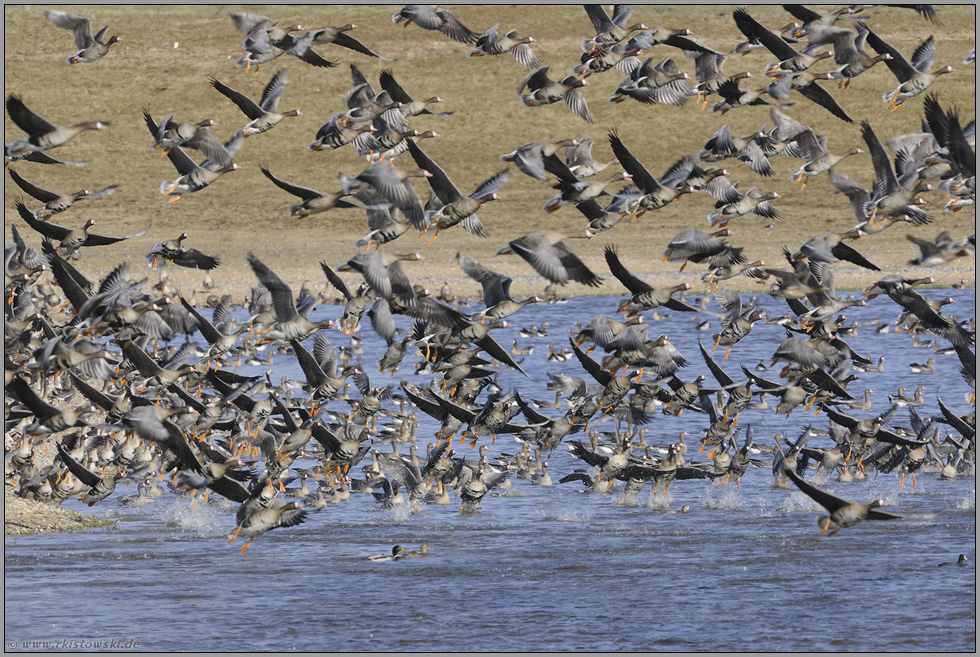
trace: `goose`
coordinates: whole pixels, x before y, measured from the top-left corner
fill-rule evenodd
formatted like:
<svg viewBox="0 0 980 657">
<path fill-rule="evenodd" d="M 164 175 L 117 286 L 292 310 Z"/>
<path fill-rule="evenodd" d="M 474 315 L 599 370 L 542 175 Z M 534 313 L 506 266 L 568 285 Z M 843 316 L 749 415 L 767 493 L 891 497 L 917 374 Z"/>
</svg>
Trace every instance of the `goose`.
<svg viewBox="0 0 980 657">
<path fill-rule="evenodd" d="M 307 512 L 302 506 L 302 502 L 277 503 L 273 506 L 267 507 L 260 507 L 249 514 L 239 523 L 235 531 L 229 539 L 228 543 L 233 542 L 239 535 L 248 536 L 250 540 L 239 550 L 243 555 L 249 547 L 254 537 L 276 528 L 297 526 L 305 521 Z"/>
<path fill-rule="evenodd" d="M 426 177 L 434 195 L 432 207 L 427 216 L 431 225 L 437 230 L 429 244 L 434 242 L 440 231 L 459 224 L 468 232 L 483 237 L 488 237 L 489 233 L 476 215 L 477 211 L 487 203 L 501 198 L 495 193 L 506 183 L 509 176 L 509 168 L 501 171 L 479 185 L 475 191 L 468 196 L 464 196 L 441 167 L 437 164 L 414 142 L 408 142 L 408 150 L 419 167 L 430 175 Z"/>
<path fill-rule="evenodd" d="M 276 317 L 273 327 L 282 335 L 282 339 L 302 341 L 321 329 L 333 328 L 335 324 L 332 319 L 325 319 L 318 322 L 312 322 L 298 312 L 291 288 L 272 270 L 256 257 L 253 252 L 248 252 L 247 261 L 258 279 L 261 285 L 267 289 L 271 295 Z"/>
<path fill-rule="evenodd" d="M 285 88 L 288 77 L 288 69 L 283 68 L 273 76 L 264 89 L 260 102 L 256 103 L 243 93 L 229 87 L 213 77 L 209 78 L 210 84 L 219 92 L 234 102 L 239 108 L 251 121 L 243 127 L 242 132 L 244 138 L 268 131 L 280 123 L 284 118 L 301 116 L 301 110 L 295 109 L 282 113 L 278 112 L 278 105 Z"/>
<path fill-rule="evenodd" d="M 816 55 L 810 54 L 806 51 L 798 52 L 791 47 L 782 37 L 774 33 L 760 23 L 748 13 L 744 7 L 737 7 L 732 14 L 737 27 L 747 38 L 756 39 L 781 61 L 775 64 L 768 64 L 765 71 L 767 75 L 773 76 L 801 72 L 809 68 L 822 59 L 833 56 L 833 51 L 827 51 Z"/>
<path fill-rule="evenodd" d="M 831 72 L 834 79 L 839 79 L 838 88 L 848 89 L 852 79 L 865 72 L 881 61 L 893 60 L 893 56 L 889 52 L 881 53 L 872 58 L 866 51 L 865 47 L 869 31 L 864 23 L 858 23 L 856 32 L 849 30 L 842 32 L 835 37 L 833 47 L 835 62 L 841 67 Z"/>
<path fill-rule="evenodd" d="M 230 156 L 224 146 L 208 127 L 216 124 L 212 119 L 206 119 L 197 123 L 175 121 L 172 113 L 167 115 L 158 125 L 148 110 L 144 105 L 143 112 L 144 121 L 155 139 L 154 150 L 163 150 L 161 157 L 168 155 L 172 147 L 179 146 L 185 146 L 200 151 L 207 159 L 222 165 L 227 164 L 230 160 Z"/>
<path fill-rule="evenodd" d="M 302 26 L 298 24 L 288 25 L 281 25 L 279 21 L 273 23 L 268 17 L 250 13 L 232 12 L 230 16 L 236 28 L 247 37 L 242 41 L 242 47 L 249 53 L 245 56 L 236 61 L 236 66 L 248 72 L 253 65 L 256 69 L 254 75 L 258 75 L 260 66 L 284 54 L 290 42 L 287 39 L 291 32 L 302 30 Z M 319 62 L 307 56 L 308 62 L 314 65 L 327 66 L 335 66 L 332 62 L 323 61 Z"/>
<path fill-rule="evenodd" d="M 69 126 L 60 126 L 49 122 L 28 108 L 19 96 L 10 93 L 6 100 L 6 107 L 11 120 L 28 135 L 25 139 L 5 144 L 5 158 L 49 150 L 65 144 L 82 132 L 107 129 L 111 123 L 104 121 L 88 121 Z"/>
<path fill-rule="evenodd" d="M 327 26 L 310 31 L 312 38 L 312 43 L 317 45 L 324 44 L 324 45 L 331 44 L 343 47 L 365 55 L 387 61 L 392 61 L 376 53 L 348 33 L 350 31 L 358 27 L 352 23 L 348 23 L 342 26 L 334 27 Z"/>
<path fill-rule="evenodd" d="M 335 114 L 318 129 L 315 140 L 305 147 L 310 151 L 319 151 L 336 149 L 354 141 L 359 135 L 378 131 L 370 122 L 363 123 L 350 121 L 348 112 L 340 112 Z"/>
<path fill-rule="evenodd" d="M 608 133 L 608 138 L 614 154 L 623 168 L 632 178 L 635 187 L 628 187 L 616 195 L 626 201 L 625 207 L 630 213 L 630 217 L 639 216 L 649 210 L 659 210 L 683 195 L 694 191 L 692 187 L 681 185 L 680 175 L 686 176 L 679 166 L 672 167 L 659 182 L 622 142 L 617 132 L 613 130 Z"/>
<path fill-rule="evenodd" d="M 523 66 L 533 69 L 541 68 L 541 64 L 531 50 L 530 44 L 537 42 L 532 36 L 524 37 L 516 28 L 498 36 L 499 22 L 480 35 L 475 44 L 477 46 L 469 52 L 469 57 L 494 56 L 509 53 Z"/>
<path fill-rule="evenodd" d="M 546 172 L 562 178 L 575 179 L 576 175 L 569 170 L 568 166 L 557 157 L 556 153 L 562 148 L 578 146 L 580 142 L 576 139 L 566 139 L 555 142 L 545 141 L 539 141 L 527 144 L 509 153 L 500 156 L 501 161 L 514 162 L 518 169 L 527 175 L 543 181 L 547 180 Z"/>
<path fill-rule="evenodd" d="M 914 206 L 926 204 L 924 199 L 916 198 L 922 187 L 927 192 L 933 188 L 922 180 L 909 181 L 905 178 L 901 179 L 897 177 L 890 161 L 879 139 L 868 121 L 863 121 L 861 125 L 862 137 L 868 146 L 875 172 L 876 184 L 876 192 L 864 206 L 864 210 L 868 215 L 868 221 L 873 222 L 876 216 L 880 215 L 879 223 L 886 217 L 895 214 L 905 214 L 911 216 L 919 216 L 918 223 L 928 223 L 933 218 Z M 911 182 L 911 187 L 907 186 Z"/>
<path fill-rule="evenodd" d="M 358 194 L 358 192 L 373 190 L 384 202 L 400 211 L 414 228 L 421 232 L 426 230 L 428 223 L 421 200 L 409 180 L 414 177 L 432 177 L 430 173 L 423 169 L 409 171 L 396 166 L 389 161 L 373 163 L 352 179 L 341 172 L 338 176 L 345 194 Z"/>
<path fill-rule="evenodd" d="M 379 83 L 382 88 L 394 102 L 402 104 L 398 109 L 403 116 L 407 118 L 419 115 L 450 116 L 453 112 L 438 112 L 428 109 L 428 105 L 443 102 L 442 98 L 435 96 L 424 99 L 414 99 L 399 85 L 390 69 L 384 69 L 379 75 Z"/>
<path fill-rule="evenodd" d="M 123 40 L 119 37 L 114 35 L 106 39 L 109 26 L 103 27 L 98 33 L 93 36 L 90 20 L 85 17 L 54 10 L 47 10 L 45 14 L 46 18 L 59 28 L 72 30 L 76 45 L 79 49 L 77 53 L 67 58 L 68 64 L 89 63 L 97 61 L 106 55 L 112 45 Z"/>
<path fill-rule="evenodd" d="M 67 258 L 84 246 L 102 246 L 114 244 L 129 239 L 142 236 L 149 230 L 150 225 L 134 234 L 123 236 L 110 236 L 92 233 L 88 229 L 97 224 L 93 219 L 87 220 L 81 229 L 72 229 L 47 221 L 38 220 L 21 200 L 16 200 L 15 206 L 22 219 L 32 228 L 46 237 L 54 240 L 58 240 L 59 244 L 55 252 Z"/>
<path fill-rule="evenodd" d="M 101 190 L 94 192 L 85 189 L 72 193 L 58 193 L 41 187 L 25 179 L 12 168 L 7 168 L 12 180 L 27 194 L 45 204 L 33 213 L 36 218 L 43 219 L 65 211 L 71 207 L 78 200 L 101 198 L 112 194 L 118 189 L 119 185 L 112 185 Z"/>
<path fill-rule="evenodd" d="M 821 536 L 829 531 L 828 536 L 833 536 L 841 529 L 852 526 L 866 520 L 893 520 L 902 518 L 901 514 L 881 509 L 886 505 L 884 501 L 879 499 L 869 504 L 865 504 L 841 498 L 804 480 L 792 470 L 784 469 L 784 473 L 803 492 L 830 512 L 829 516 L 818 517 L 818 524 L 821 528 Z"/>
<path fill-rule="evenodd" d="M 930 71 L 936 59 L 935 42 L 932 35 L 919 45 L 912 54 L 911 63 L 895 48 L 869 29 L 866 38 L 867 42 L 878 53 L 892 55 L 885 63 L 901 84 L 892 91 L 883 92 L 881 99 L 894 112 L 908 99 L 917 96 L 925 91 L 941 76 L 956 71 L 952 66 L 946 66 L 933 72 Z"/>
<path fill-rule="evenodd" d="M 584 5 L 587 14 L 595 29 L 596 35 L 590 39 L 583 39 L 581 45 L 584 52 L 591 53 L 599 49 L 610 48 L 623 40 L 634 32 L 649 29 L 644 23 L 626 24 L 632 13 L 632 5 L 626 5 L 615 5 L 612 16 L 607 15 L 605 9 L 600 5 Z"/>
<path fill-rule="evenodd" d="M 654 309 L 663 306 L 672 310 L 697 313 L 698 309 L 672 297 L 674 294 L 691 289 L 691 285 L 686 283 L 660 288 L 656 288 L 639 279 L 624 266 L 618 256 L 617 248 L 613 245 L 607 245 L 604 251 L 604 255 L 611 272 L 633 295 L 630 300 L 619 308 L 616 312 L 627 312 L 627 317 L 632 317 L 641 312 Z"/>
<path fill-rule="evenodd" d="M 509 289 L 513 281 L 511 277 L 505 276 L 485 266 L 462 253 L 457 251 L 456 261 L 466 274 L 481 284 L 483 291 L 483 298 L 486 308 L 481 315 L 481 323 L 487 320 L 494 321 L 506 318 L 514 314 L 524 307 L 532 303 L 543 303 L 543 298 L 532 296 L 520 301 L 515 300 L 510 297 Z M 528 355 L 531 351 L 524 351 L 519 355 Z M 514 343 L 516 350 L 516 339 Z"/>
<path fill-rule="evenodd" d="M 347 209 L 356 207 L 363 208 L 361 204 L 355 201 L 344 200 L 344 192 L 320 192 L 311 188 L 296 184 L 277 177 L 265 166 L 260 166 L 260 171 L 279 188 L 302 199 L 302 203 L 288 206 L 290 216 L 302 218 L 335 208 Z"/>
<path fill-rule="evenodd" d="M 825 144 L 820 141 L 811 129 L 803 131 L 796 136 L 796 142 L 803 156 L 805 164 L 794 172 L 794 186 L 802 180 L 805 175 L 808 179 L 830 170 L 848 156 L 864 153 L 862 149 L 853 147 L 840 154 L 832 154 L 826 148 Z M 804 179 L 801 191 L 805 188 L 808 181 Z"/>
<path fill-rule="evenodd" d="M 618 159 L 613 159 L 602 161 L 595 160 L 592 155 L 593 143 L 591 139 L 587 137 L 576 138 L 577 144 L 566 146 L 565 155 L 567 167 L 579 180 L 597 175 L 608 167 L 618 163 Z"/>
<path fill-rule="evenodd" d="M 916 373 L 931 372 L 935 371 L 935 362 L 933 358 L 928 358 L 925 364 L 919 363 L 910 363 L 909 366 L 911 373 Z"/>
<path fill-rule="evenodd" d="M 517 91 L 521 103 L 528 107 L 538 107 L 554 103 L 563 100 L 573 112 L 588 123 L 594 122 L 586 102 L 582 87 L 589 84 L 587 80 L 573 75 L 566 76 L 557 81 L 552 80 L 548 75 L 549 66 L 544 66 L 527 75 L 519 84 Z M 530 93 L 522 93 L 526 87 Z"/>
<path fill-rule="evenodd" d="M 598 287 L 602 282 L 564 243 L 566 239 L 585 238 L 585 235 L 568 235 L 551 230 L 534 231 L 512 241 L 507 246 L 500 249 L 494 255 L 496 256 L 516 253 L 526 261 L 543 277 L 555 284 L 564 285 L 571 281 L 592 287 Z"/>
<path fill-rule="evenodd" d="M 447 10 L 440 7 L 432 7 L 425 5 L 408 5 L 392 15 L 392 22 L 406 27 L 414 22 L 417 25 L 423 29 L 437 31 L 457 42 L 468 44 L 475 43 L 478 37 L 476 33 L 466 28 L 460 20 Z"/>
<path fill-rule="evenodd" d="M 238 130 L 234 135 L 222 148 L 225 154 L 224 165 L 208 158 L 198 166 L 180 147 L 172 147 L 167 154 L 167 157 L 181 175 L 175 180 L 163 180 L 160 185 L 160 193 L 171 203 L 180 200 L 184 194 L 197 192 L 212 184 L 223 174 L 241 169 L 239 165 L 230 160 L 237 153 L 243 142 L 244 134 L 242 130 Z"/>
<path fill-rule="evenodd" d="M 155 243 L 146 256 L 147 263 L 152 269 L 165 268 L 168 261 L 182 267 L 199 269 L 207 271 L 212 270 L 220 264 L 220 258 L 207 255 L 196 249 L 183 246 L 182 242 L 189 237 L 185 231 L 175 239 L 162 241 Z"/>
</svg>

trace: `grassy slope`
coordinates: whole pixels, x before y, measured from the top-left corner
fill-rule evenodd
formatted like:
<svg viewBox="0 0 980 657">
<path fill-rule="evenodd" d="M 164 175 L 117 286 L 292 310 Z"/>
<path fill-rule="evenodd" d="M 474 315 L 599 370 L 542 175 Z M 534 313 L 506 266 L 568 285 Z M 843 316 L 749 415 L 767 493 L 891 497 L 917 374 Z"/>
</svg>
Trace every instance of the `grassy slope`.
<svg viewBox="0 0 980 657">
<path fill-rule="evenodd" d="M 127 235 L 152 222 L 150 233 L 114 248 L 86 249 L 78 266 L 95 278 L 125 259 L 156 280 L 141 258 L 155 241 L 190 232 L 189 245 L 224 258 L 213 277 L 240 300 L 255 280 L 243 257 L 250 249 L 297 288 L 304 279 L 323 284 L 318 259 L 336 266 L 354 254 L 353 242 L 368 231 L 361 212 L 335 210 L 301 222 L 286 216 L 286 205 L 294 200 L 260 175 L 262 163 L 282 178 L 323 190 L 337 190 L 337 172 L 355 175 L 366 165 L 351 148 L 315 154 L 304 150 L 321 124 L 341 107 L 341 98 L 350 85 L 348 63 L 355 62 L 372 82 L 386 66 L 414 97 L 442 96 L 452 117 L 416 117 L 413 128 L 437 130 L 442 136 L 422 144 L 465 193 L 504 166 L 498 156 L 535 140 L 590 136 L 598 159 L 611 156 L 606 135 L 611 127 L 656 176 L 684 155 L 694 153 L 726 121 L 735 134 L 749 134 L 768 121 L 767 107 L 742 108 L 723 116 L 700 111 L 691 103 L 681 108 L 606 102 L 623 76 L 616 70 L 592 77 L 585 91 L 596 125 L 587 125 L 561 104 L 532 110 L 518 103 L 515 87 L 527 71 L 511 58 L 467 58 L 468 47 L 413 25 L 405 29 L 391 24 L 392 7 L 249 7 L 245 10 L 308 26 L 358 24 L 352 35 L 395 62 L 384 62 L 329 45 L 317 51 L 341 65 L 332 69 L 316 69 L 287 56 L 263 66 L 257 78 L 235 68 L 242 38 L 226 15 L 240 7 L 190 6 L 98 6 L 62 8 L 90 16 L 95 30 L 108 23 L 123 38 L 101 62 L 68 67 L 64 58 L 75 51 L 70 34 L 45 20 L 43 6 L 5 6 L 5 94 L 20 93 L 29 107 L 55 123 L 110 119 L 113 128 L 103 133 L 88 133 L 51 153 L 65 160 L 93 159 L 87 168 L 19 164 L 17 170 L 39 185 L 61 191 L 121 184 L 120 190 L 109 198 L 82 202 L 55 221 L 74 226 L 93 216 L 99 232 Z M 158 194 L 159 181 L 176 177 L 172 165 L 154 153 L 140 111 L 145 104 L 157 119 L 172 111 L 179 120 L 216 119 L 216 133 L 224 139 L 247 121 L 238 109 L 206 83 L 210 74 L 257 99 L 271 75 L 285 65 L 291 73 L 280 109 L 300 108 L 304 114 L 246 142 L 236 161 L 243 167 L 207 189 L 169 205 Z M 477 291 L 452 260 L 459 250 L 515 277 L 514 293 L 539 293 L 545 283 L 516 255 L 490 259 L 496 249 L 522 234 L 546 227 L 573 234 L 585 223 L 572 207 L 546 217 L 539 209 L 553 193 L 549 187 L 514 170 L 498 201 L 479 213 L 492 235 L 485 241 L 456 228 L 441 234 L 433 246 L 409 233 L 387 249 L 425 253 L 426 261 L 407 265 L 409 276 L 437 283 L 449 279 L 457 291 Z M 756 214 L 735 220 L 733 244 L 746 246 L 747 255 L 779 264 L 782 245 L 794 249 L 820 231 L 850 229 L 854 220 L 845 198 L 822 175 L 800 193 L 789 181 L 797 160 L 775 159 L 776 176 L 767 180 L 739 167 L 731 178 L 784 195 L 776 204 L 786 215 L 771 232 Z M 942 6 L 938 27 L 907 10 L 873 9 L 869 25 L 907 55 L 930 34 L 937 36 L 937 67 L 950 63 L 959 70 L 935 84 L 942 105 L 963 107 L 963 122 L 974 117 L 975 68 L 960 63 L 975 41 L 974 6 Z M 697 284 L 696 275 L 659 262 L 668 239 L 688 224 L 703 228 L 714 199 L 700 193 L 586 242 L 569 243 L 599 275 L 609 276 L 601 255 L 605 244 L 615 242 L 626 265 L 638 273 Z M 892 114 L 879 99 L 897 81 L 881 64 L 855 80 L 846 92 L 827 85 L 857 123 L 847 125 L 800 96 L 788 113 L 829 137 L 832 152 L 863 145 L 858 122 L 867 117 L 882 140 L 919 129 L 921 96 Z M 566 72 L 579 62 L 579 39 L 592 35 L 591 25 L 580 6 L 469 6 L 452 9 L 468 27 L 479 32 L 498 22 L 536 38 L 535 53 L 555 73 Z M 941 213 L 942 195 L 928 195 L 937 222 L 930 227 L 893 227 L 854 245 L 883 268 L 900 268 L 918 252 L 903 236 L 909 229 L 929 238 L 946 228 L 957 240 L 974 231 L 975 211 Z M 723 51 L 742 39 L 731 18 L 731 6 L 636 6 L 633 18 L 655 26 L 690 27 L 703 42 Z M 755 53 L 729 60 L 726 72 L 753 71 L 752 85 L 762 85 L 762 69 L 772 56 Z M 868 154 L 846 158 L 838 169 L 870 188 L 873 175 Z M 974 275 L 975 260 L 966 258 L 931 273 L 946 285 Z M 779 6 L 753 6 L 752 15 L 771 28 L 783 26 L 790 18 Z M 31 233 L 15 215 L 14 199 L 23 193 L 5 176 L 6 237 L 12 220 Z M 167 270 L 184 291 L 200 284 L 202 273 L 172 267 Z M 693 76 L 693 62 L 671 48 L 659 45 L 652 54 L 656 61 L 670 56 Z M 848 266 L 838 265 L 838 284 L 860 284 L 867 276 Z M 5 142 L 22 135 L 7 119 Z M 599 290 L 611 294 L 623 292 L 613 280 Z M 423 198 L 429 193 L 416 181 Z"/>
</svg>

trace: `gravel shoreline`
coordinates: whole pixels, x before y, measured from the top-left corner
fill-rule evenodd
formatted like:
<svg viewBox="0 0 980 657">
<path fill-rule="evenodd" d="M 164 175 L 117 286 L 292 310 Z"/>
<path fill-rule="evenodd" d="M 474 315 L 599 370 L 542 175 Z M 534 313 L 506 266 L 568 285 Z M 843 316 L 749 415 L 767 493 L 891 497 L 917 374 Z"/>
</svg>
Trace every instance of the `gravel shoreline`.
<svg viewBox="0 0 980 657">
<path fill-rule="evenodd" d="M 4 536 L 27 535 L 60 532 L 113 525 L 116 521 L 96 517 L 51 505 L 17 497 L 11 485 L 5 485 L 4 494 Z"/>
</svg>

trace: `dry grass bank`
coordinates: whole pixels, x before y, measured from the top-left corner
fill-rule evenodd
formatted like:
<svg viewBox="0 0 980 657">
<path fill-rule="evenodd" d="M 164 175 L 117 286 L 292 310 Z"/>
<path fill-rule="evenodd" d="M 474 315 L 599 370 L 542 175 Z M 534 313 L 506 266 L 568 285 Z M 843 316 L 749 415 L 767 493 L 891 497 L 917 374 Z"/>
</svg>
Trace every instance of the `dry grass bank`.
<svg viewBox="0 0 980 657">
<path fill-rule="evenodd" d="M 340 209 L 301 221 L 286 216 L 286 205 L 294 200 L 260 175 L 260 163 L 285 179 L 323 190 L 337 190 L 337 172 L 355 175 L 366 165 L 351 149 L 314 153 L 305 149 L 321 124 L 337 110 L 350 83 L 349 63 L 356 63 L 373 82 L 382 68 L 391 68 L 404 89 L 418 97 L 441 96 L 452 117 L 417 117 L 412 127 L 437 130 L 441 136 L 422 145 L 466 194 L 503 166 L 498 156 L 533 140 L 591 136 L 597 158 L 611 156 L 606 134 L 614 127 L 631 150 L 658 176 L 680 157 L 695 153 L 722 124 L 729 123 L 734 134 L 749 134 L 768 121 L 768 107 L 741 108 L 722 117 L 688 104 L 682 108 L 606 102 L 623 76 L 615 70 L 591 78 L 585 94 L 596 122 L 589 126 L 561 104 L 532 110 L 519 104 L 515 87 L 527 71 L 511 58 L 467 58 L 469 47 L 417 27 L 392 25 L 392 6 L 87 6 L 62 9 L 90 16 L 95 30 L 106 24 L 124 40 L 96 64 L 68 66 L 64 58 L 75 51 L 70 34 L 45 20 L 43 6 L 6 5 L 5 10 L 5 94 L 16 93 L 45 118 L 63 124 L 95 119 L 113 121 L 110 131 L 85 134 L 51 154 L 67 160 L 93 160 L 83 168 L 19 164 L 16 170 L 43 187 L 64 191 L 120 184 L 119 192 L 105 199 L 83 202 L 55 220 L 73 226 L 95 217 L 99 233 L 129 234 L 152 222 L 150 233 L 116 247 L 85 249 L 78 266 L 95 279 L 126 259 L 154 281 L 157 275 L 144 267 L 143 257 L 153 242 L 190 232 L 188 244 L 223 258 L 213 278 L 240 299 L 255 282 L 244 256 L 250 249 L 297 288 L 305 280 L 324 282 L 317 261 L 338 265 L 354 255 L 354 242 L 368 231 L 361 212 Z M 216 119 L 216 133 L 224 139 L 247 121 L 239 110 L 206 83 L 210 75 L 256 98 L 274 72 L 284 65 L 291 71 L 281 109 L 300 108 L 304 114 L 246 142 L 236 161 L 243 167 L 208 188 L 169 205 L 158 193 L 159 181 L 176 177 L 170 162 L 154 154 L 140 111 L 145 104 L 158 120 L 171 111 L 181 120 Z M 499 247 L 524 233 L 547 227 L 573 234 L 586 224 L 572 207 L 547 216 L 539 209 L 554 192 L 547 186 L 514 170 L 498 201 L 479 213 L 492 236 L 484 241 L 454 227 L 429 247 L 426 239 L 407 234 L 387 248 L 394 251 L 420 251 L 427 259 L 407 266 L 409 275 L 435 286 L 448 279 L 461 292 L 476 292 L 452 259 L 458 249 L 516 278 L 514 293 L 540 292 L 545 283 L 517 256 L 490 258 Z M 783 244 L 793 249 L 818 232 L 849 229 L 855 222 L 846 200 L 823 175 L 801 192 L 789 181 L 798 161 L 775 159 L 776 177 L 765 179 L 743 168 L 733 169 L 732 180 L 783 194 L 777 205 L 786 216 L 771 229 L 755 214 L 734 221 L 732 244 L 745 246 L 748 256 L 778 264 Z M 241 9 L 312 27 L 357 23 L 353 35 L 394 62 L 384 62 L 329 45 L 316 48 L 338 67 L 319 70 L 288 56 L 267 64 L 256 78 L 233 66 L 243 52 L 228 13 Z M 884 38 L 907 54 L 932 33 L 937 39 L 937 67 L 951 63 L 957 70 L 934 85 L 942 104 L 962 107 L 964 121 L 974 117 L 975 68 L 960 63 L 975 41 L 975 6 L 941 6 L 939 27 L 904 9 L 873 9 L 868 23 Z M 604 245 L 615 242 L 627 267 L 643 275 L 698 284 L 696 272 L 659 262 L 667 241 L 686 225 L 704 227 L 714 199 L 700 193 L 572 247 L 600 275 L 609 276 L 602 255 Z M 922 98 L 910 100 L 897 112 L 889 112 L 879 97 L 897 81 L 882 64 L 856 79 L 846 91 L 826 85 L 856 122 L 848 125 L 799 96 L 789 114 L 829 136 L 832 152 L 862 145 L 859 122 L 866 117 L 882 139 L 920 130 Z M 583 9 L 577 6 L 471 6 L 451 8 L 469 28 L 479 32 L 498 22 L 534 37 L 537 57 L 562 75 L 579 62 L 579 40 L 593 32 Z M 930 238 L 945 228 L 958 240 L 975 230 L 975 212 L 942 213 L 942 195 L 928 196 L 936 222 L 926 227 L 895 227 L 856 243 L 858 249 L 886 269 L 902 268 L 918 251 L 904 237 L 909 230 Z M 634 18 L 652 25 L 692 28 L 698 38 L 723 52 L 742 39 L 731 18 L 732 6 L 635 6 Z M 967 257 L 931 273 L 946 285 L 974 276 L 975 260 Z M 756 85 L 771 55 L 755 53 L 730 59 L 725 71 L 750 70 Z M 14 203 L 21 191 L 5 177 L 5 238 L 12 220 L 34 244 L 38 237 L 15 216 Z M 874 174 L 866 153 L 846 159 L 839 169 L 869 188 Z M 791 18 L 778 6 L 753 6 L 750 12 L 767 26 L 780 27 Z M 693 62 L 671 47 L 657 46 L 654 61 L 670 57 L 693 76 Z M 185 290 L 199 286 L 203 274 L 171 267 L 168 271 Z M 840 264 L 838 285 L 860 285 L 870 275 Z M 22 135 L 6 118 L 6 142 Z M 599 292 L 621 294 L 621 285 L 611 280 Z M 423 198 L 429 193 L 416 181 Z"/>
</svg>

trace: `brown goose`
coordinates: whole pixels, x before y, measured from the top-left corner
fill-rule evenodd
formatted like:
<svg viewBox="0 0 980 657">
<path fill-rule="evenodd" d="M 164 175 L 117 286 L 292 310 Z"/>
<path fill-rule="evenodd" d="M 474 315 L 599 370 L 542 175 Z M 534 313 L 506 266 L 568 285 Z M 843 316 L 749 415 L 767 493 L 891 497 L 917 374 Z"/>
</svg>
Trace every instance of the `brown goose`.
<svg viewBox="0 0 980 657">
<path fill-rule="evenodd" d="M 119 185 L 113 185 L 96 192 L 91 192 L 85 189 L 72 193 L 60 194 L 41 187 L 23 178 L 13 168 L 8 168 L 12 180 L 25 192 L 37 200 L 41 201 L 45 204 L 33 213 L 36 218 L 41 219 L 52 216 L 68 209 L 78 200 L 99 198 L 110 195 L 117 189 Z"/>
<path fill-rule="evenodd" d="M 300 502 L 290 502 L 286 503 L 276 503 L 270 507 L 259 507 L 243 519 L 229 539 L 228 543 L 234 541 L 239 535 L 248 536 L 250 540 L 239 550 L 243 554 L 248 549 L 254 537 L 276 528 L 297 526 L 305 521 L 307 513 Z"/>
<path fill-rule="evenodd" d="M 6 104 L 8 113 L 12 121 L 22 130 L 27 133 L 29 137 L 5 145 L 5 156 L 44 151 L 63 145 L 83 132 L 93 130 L 103 130 L 109 127 L 109 122 L 99 121 L 82 122 L 71 126 L 60 126 L 50 123 L 28 108 L 18 96 L 12 94 L 7 97 Z"/>
<path fill-rule="evenodd" d="M 270 81 L 264 89 L 260 102 L 256 103 L 246 95 L 225 85 L 213 77 L 210 80 L 211 86 L 234 102 L 251 121 L 243 127 L 243 136 L 246 137 L 268 131 L 280 123 L 284 118 L 301 116 L 300 110 L 296 109 L 282 113 L 278 112 L 278 105 L 286 85 L 289 70 L 284 68 L 279 71 Z"/>
<path fill-rule="evenodd" d="M 121 41 L 120 37 L 114 35 L 106 39 L 105 37 L 109 28 L 108 24 L 93 36 L 90 22 L 88 18 L 54 10 L 47 10 L 45 14 L 46 18 L 59 28 L 72 30 L 76 45 L 79 49 L 76 54 L 67 58 L 67 62 L 70 64 L 95 62 L 105 56 L 113 44 Z"/>
</svg>

